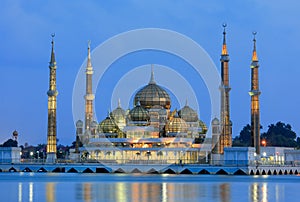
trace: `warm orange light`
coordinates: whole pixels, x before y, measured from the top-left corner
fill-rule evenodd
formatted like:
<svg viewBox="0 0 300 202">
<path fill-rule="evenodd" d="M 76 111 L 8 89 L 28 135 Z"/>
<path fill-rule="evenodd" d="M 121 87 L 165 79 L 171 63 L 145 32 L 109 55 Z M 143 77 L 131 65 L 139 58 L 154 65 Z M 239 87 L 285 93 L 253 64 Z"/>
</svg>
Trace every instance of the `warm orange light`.
<svg viewBox="0 0 300 202">
<path fill-rule="evenodd" d="M 226 44 L 223 44 L 222 49 L 222 55 L 228 55 Z"/>
<path fill-rule="evenodd" d="M 267 140 L 262 140 L 261 143 L 265 148 L 267 143 L 266 141 Z"/>
</svg>

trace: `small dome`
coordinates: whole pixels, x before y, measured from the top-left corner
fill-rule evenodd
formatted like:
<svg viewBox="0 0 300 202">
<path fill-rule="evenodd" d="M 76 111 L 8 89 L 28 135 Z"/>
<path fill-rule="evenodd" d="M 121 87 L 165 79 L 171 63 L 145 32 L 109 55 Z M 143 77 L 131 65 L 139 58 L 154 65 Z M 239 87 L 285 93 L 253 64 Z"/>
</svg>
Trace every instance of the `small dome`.
<svg viewBox="0 0 300 202">
<path fill-rule="evenodd" d="M 166 132 L 169 133 L 177 133 L 181 132 L 186 133 L 188 129 L 188 125 L 187 124 L 183 119 L 178 117 L 177 115 L 175 118 L 174 116 L 171 120 L 170 119 L 167 123 L 165 127 Z"/>
<path fill-rule="evenodd" d="M 130 109 L 129 115 L 131 120 L 134 121 L 149 121 L 150 119 L 150 117 L 148 111 L 142 107 L 139 103 L 139 101 L 136 107 L 134 107 L 131 111 Z"/>
<path fill-rule="evenodd" d="M 178 113 L 179 117 L 186 121 L 187 122 L 197 122 L 198 120 L 198 116 L 197 112 L 187 105 L 185 105 L 182 109 L 178 111 Z"/>
<path fill-rule="evenodd" d="M 122 120 L 126 118 L 126 113 L 124 109 L 122 109 L 119 105 L 117 108 L 112 111 L 111 115 L 114 119 L 114 120 L 118 121 L 116 120 Z"/>
<path fill-rule="evenodd" d="M 215 125 L 219 125 L 219 123 L 220 123 L 218 118 L 214 118 L 212 121 L 212 124 Z"/>
<path fill-rule="evenodd" d="M 98 124 L 97 123 L 96 121 L 92 121 L 91 126 L 91 128 L 96 128 Z"/>
<path fill-rule="evenodd" d="M 13 132 L 13 136 L 15 137 L 18 136 L 18 133 L 15 129 Z"/>
<path fill-rule="evenodd" d="M 83 126 L 83 121 L 79 120 L 76 122 L 76 127 L 78 128 L 82 128 Z"/>
<path fill-rule="evenodd" d="M 134 104 L 136 105 L 139 101 L 141 105 L 141 106 L 146 109 L 149 109 L 157 105 L 162 107 L 166 109 L 170 109 L 171 105 L 171 102 L 169 94 L 164 90 L 161 86 L 157 85 L 154 79 L 154 74 L 152 69 L 151 76 L 151 78 L 149 84 L 141 88 L 136 94 L 134 100 Z"/>
<path fill-rule="evenodd" d="M 104 133 L 117 133 L 118 131 L 118 127 L 114 120 L 109 116 L 99 124 L 99 126 L 100 130 Z"/>
</svg>

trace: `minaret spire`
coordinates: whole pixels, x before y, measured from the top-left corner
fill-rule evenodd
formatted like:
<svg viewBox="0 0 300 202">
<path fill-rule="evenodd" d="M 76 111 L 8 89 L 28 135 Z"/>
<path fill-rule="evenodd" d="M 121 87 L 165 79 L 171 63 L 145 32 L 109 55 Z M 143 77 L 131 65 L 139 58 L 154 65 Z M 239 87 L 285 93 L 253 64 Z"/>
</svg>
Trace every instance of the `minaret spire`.
<svg viewBox="0 0 300 202">
<path fill-rule="evenodd" d="M 222 25 L 224 29 L 223 32 L 223 40 L 222 51 L 222 55 L 228 55 L 227 47 L 226 42 L 226 30 L 227 24 L 225 23 Z"/>
<path fill-rule="evenodd" d="M 88 54 L 87 63 L 87 67 L 92 67 L 91 61 L 90 48 L 91 41 L 89 39 L 88 44 Z"/>
<path fill-rule="evenodd" d="M 154 77 L 154 68 L 152 63 L 151 65 L 151 75 L 150 79 L 149 84 L 156 84 Z"/>
<path fill-rule="evenodd" d="M 46 162 L 49 163 L 55 163 L 56 159 L 57 145 L 56 141 L 57 137 L 56 113 L 57 103 L 57 98 L 58 92 L 56 89 L 56 65 L 54 49 L 54 38 L 55 34 L 52 34 L 52 40 L 51 45 L 52 43 L 51 53 L 51 57 L 49 65 L 50 73 L 49 86 L 49 90 L 47 91 L 48 99 L 48 122 L 47 143 L 47 157 Z"/>
<path fill-rule="evenodd" d="M 220 127 L 220 131 L 219 140 L 218 142 L 213 149 L 213 153 L 222 154 L 223 154 L 224 151 L 224 147 L 231 147 L 232 145 L 232 129 L 230 118 L 230 112 L 229 93 L 231 89 L 229 83 L 229 55 L 227 50 L 226 37 L 226 32 L 225 28 L 228 26 L 225 23 L 221 26 L 223 26 L 223 40 L 221 57 L 220 62 L 221 60 L 221 81 L 220 88 L 221 100 Z"/>
<path fill-rule="evenodd" d="M 55 59 L 54 46 L 54 41 L 55 33 L 53 33 L 52 35 L 51 33 L 52 41 L 51 42 L 52 46 L 51 51 L 51 55 L 50 64 L 52 64 L 56 63 Z"/>
<path fill-rule="evenodd" d="M 256 40 L 255 35 L 256 37 L 257 32 L 253 32 L 253 41 L 254 45 L 253 46 L 252 61 L 258 61 L 258 59 L 256 49 Z"/>
<path fill-rule="evenodd" d="M 252 55 L 251 70 L 251 91 L 250 89 L 249 94 L 251 97 L 251 131 L 252 145 L 256 150 L 256 154 L 260 155 L 260 108 L 259 97 L 261 93 L 259 90 L 259 83 L 258 70 L 259 66 L 256 49 L 256 40 L 255 35 L 256 37 L 256 32 L 253 32 L 253 40 L 254 46 Z"/>
<path fill-rule="evenodd" d="M 90 130 L 90 128 L 94 118 L 93 113 L 93 105 L 94 95 L 92 91 L 92 82 L 93 68 L 91 63 L 90 44 L 92 42 L 88 41 L 88 54 L 87 58 L 86 75 L 86 86 L 85 105 L 85 129 L 86 131 Z"/>
</svg>

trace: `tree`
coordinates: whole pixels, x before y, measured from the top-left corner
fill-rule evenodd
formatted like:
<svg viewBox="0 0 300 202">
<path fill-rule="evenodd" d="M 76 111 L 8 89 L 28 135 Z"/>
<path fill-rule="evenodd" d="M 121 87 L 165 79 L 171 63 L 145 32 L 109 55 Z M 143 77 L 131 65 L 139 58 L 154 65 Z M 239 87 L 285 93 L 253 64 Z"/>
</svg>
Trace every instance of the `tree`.
<svg viewBox="0 0 300 202">
<path fill-rule="evenodd" d="M 276 125 L 272 124 L 268 126 L 268 131 L 264 133 L 262 133 L 261 138 L 261 139 L 265 139 L 267 143 L 267 146 L 271 146 L 290 147 L 297 147 L 297 142 L 299 142 L 300 144 L 300 140 L 297 139 L 297 141 L 295 140 L 297 136 L 296 137 L 296 133 L 292 130 L 292 128 L 290 124 L 286 124 L 279 121 L 275 124 Z"/>
<path fill-rule="evenodd" d="M 2 147 L 18 147 L 18 142 L 16 140 L 8 139 L 7 141 L 3 143 Z"/>
<path fill-rule="evenodd" d="M 234 138 L 233 142 L 233 146 L 244 146 L 246 147 L 251 146 L 251 127 L 248 123 L 246 126 L 244 126 L 240 133 L 240 135 Z"/>
</svg>

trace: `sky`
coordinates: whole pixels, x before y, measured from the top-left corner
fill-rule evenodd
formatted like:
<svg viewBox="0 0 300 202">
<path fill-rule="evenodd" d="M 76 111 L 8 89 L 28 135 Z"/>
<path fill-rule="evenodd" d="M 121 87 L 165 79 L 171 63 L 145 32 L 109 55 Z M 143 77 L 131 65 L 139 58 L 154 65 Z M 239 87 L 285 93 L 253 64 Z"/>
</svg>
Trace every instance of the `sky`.
<svg viewBox="0 0 300 202">
<path fill-rule="evenodd" d="M 230 59 L 230 85 L 231 119 L 233 123 L 233 136 L 237 136 L 244 126 L 250 122 L 250 98 L 248 94 L 250 87 L 250 67 L 253 44 L 252 32 L 256 31 L 260 83 L 261 117 L 262 132 L 266 131 L 269 125 L 278 121 L 289 123 L 298 135 L 300 131 L 299 111 L 300 96 L 297 89 L 300 85 L 299 53 L 300 49 L 300 2 L 296 0 L 275 0 L 271 1 L 253 0 L 239 0 L 218 1 L 190 0 L 186 1 L 172 0 L 159 1 L 131 0 L 124 1 L 60 0 L 43 1 L 33 0 L 2 0 L 0 10 L 0 31 L 1 35 L 0 62 L 0 88 L 2 92 L 0 102 L 0 144 L 10 138 L 14 130 L 19 131 L 19 143 L 34 145 L 47 142 L 47 91 L 49 87 L 49 67 L 51 44 L 51 33 L 55 33 L 55 50 L 57 65 L 57 88 L 59 92 L 57 108 L 58 135 L 59 143 L 69 145 L 75 140 L 75 131 L 72 107 L 73 101 L 72 92 L 80 68 L 85 62 L 87 54 L 87 41 L 91 40 L 92 57 L 98 46 L 115 36 L 135 29 L 156 28 L 170 30 L 181 34 L 193 40 L 203 48 L 220 72 L 220 59 L 223 29 L 222 24 L 226 21 L 227 43 Z M 121 96 L 122 107 L 132 107 L 132 102 L 122 98 L 126 93 L 128 100 L 135 92 L 120 89 L 115 86 L 139 86 L 147 84 L 150 77 L 150 64 L 154 64 L 156 83 L 161 84 L 172 74 L 175 79 L 161 86 L 171 89 L 176 89 L 176 82 L 180 80 L 188 81 L 186 85 L 196 90 L 198 96 L 189 98 L 184 90 L 179 90 L 174 97 L 173 108 L 180 108 L 187 98 L 190 105 L 200 113 L 200 117 L 209 125 L 211 115 L 209 95 L 201 77 L 197 77 L 186 62 L 171 54 L 160 51 L 145 50 L 126 55 L 114 62 L 107 70 L 99 83 L 95 87 L 95 106 L 97 121 L 103 120 L 108 111 L 116 107 L 116 99 Z M 101 60 L 101 55 L 91 61 Z M 102 67 L 94 66 L 96 72 Z M 136 71 L 138 77 L 131 73 Z"/>
</svg>

